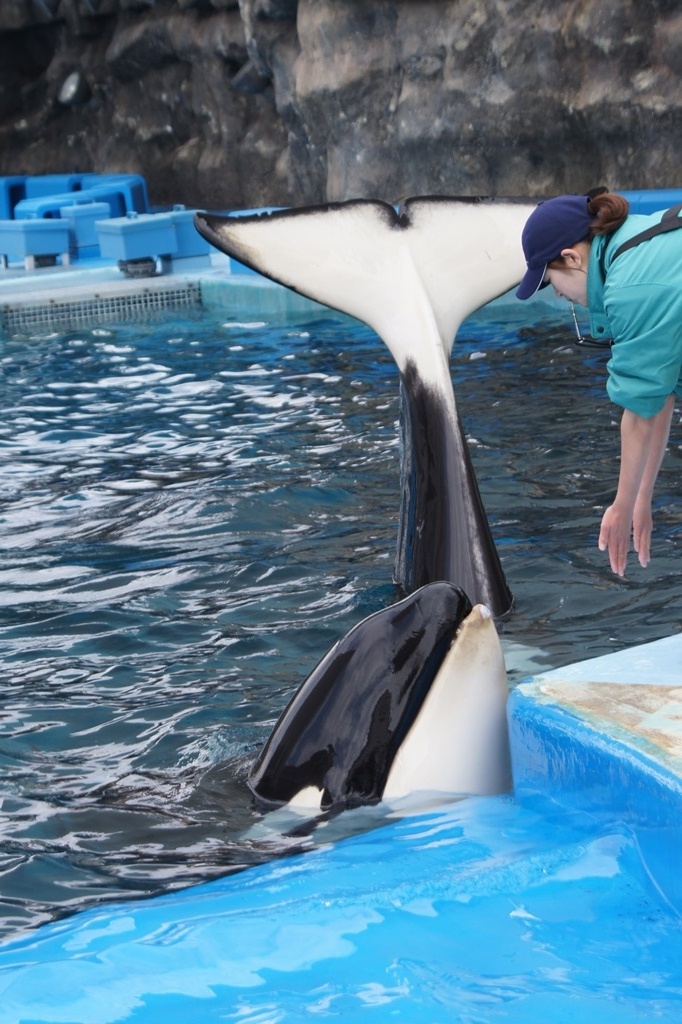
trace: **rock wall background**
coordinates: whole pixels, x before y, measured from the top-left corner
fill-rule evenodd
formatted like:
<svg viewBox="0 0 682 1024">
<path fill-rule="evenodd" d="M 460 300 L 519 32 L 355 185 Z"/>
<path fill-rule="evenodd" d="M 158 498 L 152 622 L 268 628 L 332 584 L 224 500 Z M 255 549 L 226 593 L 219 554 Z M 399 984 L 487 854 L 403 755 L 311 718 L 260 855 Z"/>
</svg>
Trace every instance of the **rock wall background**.
<svg viewBox="0 0 682 1024">
<path fill-rule="evenodd" d="M 682 186 L 682 4 L 677 0 L 238 0 L 4 0 L 0 5 L 0 174 L 90 170 L 143 172 L 153 201 L 219 208 L 311 203 L 362 196 L 395 199 L 412 194 L 544 194 L 585 189 L 602 182 L 616 188 Z M 81 75 L 74 103 L 59 101 L 61 84 L 72 70 Z"/>
</svg>

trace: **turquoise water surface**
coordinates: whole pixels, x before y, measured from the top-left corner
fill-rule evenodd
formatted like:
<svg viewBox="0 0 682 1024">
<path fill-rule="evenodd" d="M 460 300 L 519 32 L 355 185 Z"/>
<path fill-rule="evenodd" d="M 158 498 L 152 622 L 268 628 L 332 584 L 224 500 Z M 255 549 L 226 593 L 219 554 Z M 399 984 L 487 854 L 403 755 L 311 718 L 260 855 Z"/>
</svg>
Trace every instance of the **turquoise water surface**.
<svg viewBox="0 0 682 1024">
<path fill-rule="evenodd" d="M 371 331 L 339 315 L 266 322 L 206 314 L 171 322 L 111 327 L 1 343 L 0 440 L 0 595 L 1 723 L 0 933 L 5 937 L 97 903 L 156 894 L 261 864 L 260 872 L 287 870 L 263 863 L 306 846 L 311 840 L 263 838 L 245 783 L 248 768 L 287 699 L 332 643 L 360 619 L 398 597 L 391 579 L 398 515 L 398 377 L 390 356 Z M 532 328 L 490 308 L 465 323 L 453 355 L 453 380 L 492 528 L 516 602 L 516 612 L 502 628 L 512 684 L 535 666 L 556 666 L 666 636 L 680 629 L 679 411 L 657 494 L 653 560 L 646 572 L 633 564 L 626 580 L 615 579 L 595 544 L 601 512 L 615 490 L 619 427 L 604 391 L 604 355 L 574 349 L 564 315 L 550 312 Z M 384 857 L 384 829 L 363 836 L 363 856 Z M 430 970 L 416 959 L 380 983 L 400 989 L 404 976 Z M 611 869 L 629 841 L 607 839 Z M 507 815 L 516 829 L 520 810 L 493 802 L 491 813 Z M 652 961 L 659 956 L 659 906 L 653 913 Z M 641 917 L 639 887 L 622 925 Z M 549 842 L 523 817 L 529 845 Z M 512 918 L 514 930 L 540 929 L 521 916 Z M 487 1011 L 476 1016 L 474 996 L 469 1021 L 497 1019 Z M 314 851 L 310 857 L 344 858 L 343 852 Z M 375 818 L 347 826 L 361 831 L 379 823 Z M 431 927 L 430 911 L 414 919 Z"/>
</svg>

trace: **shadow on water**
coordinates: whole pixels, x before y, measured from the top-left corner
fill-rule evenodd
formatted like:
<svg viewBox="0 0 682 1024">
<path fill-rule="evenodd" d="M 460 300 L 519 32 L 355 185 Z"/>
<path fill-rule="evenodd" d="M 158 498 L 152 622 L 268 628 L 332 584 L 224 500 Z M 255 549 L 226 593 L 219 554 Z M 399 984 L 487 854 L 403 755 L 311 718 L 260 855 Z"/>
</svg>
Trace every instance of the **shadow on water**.
<svg viewBox="0 0 682 1024">
<path fill-rule="evenodd" d="M 391 580 L 398 514 L 398 379 L 392 359 L 370 331 L 342 317 L 262 323 L 199 317 L 162 325 L 111 328 L 5 343 L 0 353 L 2 380 L 0 395 L 0 655 L 2 666 L 0 713 L 0 934 L 7 935 L 100 900 L 143 896 L 235 871 L 338 835 L 340 826 L 274 840 L 253 808 L 245 781 L 249 766 L 288 698 L 332 643 L 360 619 L 398 598 Z M 575 350 L 567 323 L 553 312 L 530 329 L 488 310 L 466 322 L 452 357 L 453 380 L 486 507 L 517 607 L 502 629 L 512 685 L 536 667 L 553 667 L 679 631 L 679 412 L 656 498 L 654 558 L 648 571 L 631 564 L 626 581 L 614 578 L 596 547 L 598 520 L 616 485 L 618 426 L 604 391 L 604 356 Z M 350 831 L 381 823 L 381 811 L 347 820 Z"/>
</svg>

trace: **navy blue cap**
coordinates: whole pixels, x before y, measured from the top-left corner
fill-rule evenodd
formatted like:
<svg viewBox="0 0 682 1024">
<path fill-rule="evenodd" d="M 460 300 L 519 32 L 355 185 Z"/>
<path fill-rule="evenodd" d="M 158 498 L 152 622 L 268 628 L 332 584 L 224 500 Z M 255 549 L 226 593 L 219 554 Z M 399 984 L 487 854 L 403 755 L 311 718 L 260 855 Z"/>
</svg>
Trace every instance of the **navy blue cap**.
<svg viewBox="0 0 682 1024">
<path fill-rule="evenodd" d="M 559 257 L 563 249 L 569 248 L 588 237 L 590 227 L 596 218 L 588 212 L 589 197 L 585 195 L 563 195 L 542 202 L 528 218 L 522 234 L 522 245 L 528 268 L 516 292 L 518 299 L 529 299 L 541 287 L 548 264 Z"/>
</svg>

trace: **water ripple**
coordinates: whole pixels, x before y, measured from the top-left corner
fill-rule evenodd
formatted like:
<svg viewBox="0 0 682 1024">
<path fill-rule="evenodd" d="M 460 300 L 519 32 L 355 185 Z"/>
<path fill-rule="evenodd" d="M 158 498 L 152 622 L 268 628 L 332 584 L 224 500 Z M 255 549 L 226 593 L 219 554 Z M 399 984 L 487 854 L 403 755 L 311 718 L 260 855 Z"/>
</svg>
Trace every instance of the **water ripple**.
<svg viewBox="0 0 682 1024">
<path fill-rule="evenodd" d="M 339 634 L 397 596 L 391 580 L 398 511 L 398 372 L 373 333 L 339 316 L 306 323 L 222 322 L 201 316 L 157 326 L 109 328 L 5 343 L 0 360 L 0 657 L 2 664 L 0 715 L 0 935 L 106 898 L 136 896 L 184 885 L 300 848 L 300 840 L 262 843 L 244 836 L 255 820 L 245 781 L 249 765 L 287 699 Z M 604 362 L 567 347 L 568 331 L 555 319 L 528 332 L 484 316 L 467 321 L 453 355 L 453 379 L 485 502 L 517 606 L 502 639 L 516 651 L 512 682 L 522 676 L 533 658 L 554 666 L 680 630 L 679 478 L 682 448 L 673 446 L 662 470 L 657 498 L 654 561 L 646 572 L 634 566 L 624 582 L 612 577 L 595 545 L 600 513 L 616 482 L 617 423 L 603 392 Z"/>
</svg>

